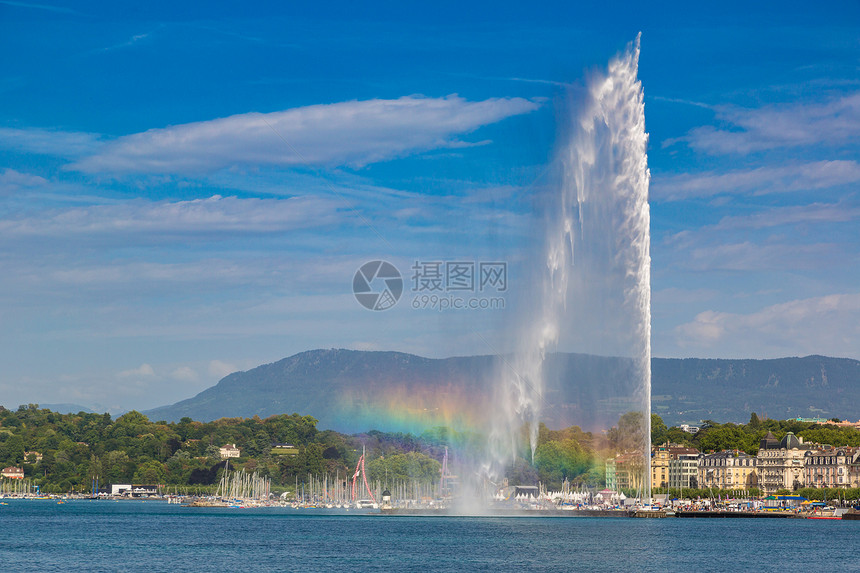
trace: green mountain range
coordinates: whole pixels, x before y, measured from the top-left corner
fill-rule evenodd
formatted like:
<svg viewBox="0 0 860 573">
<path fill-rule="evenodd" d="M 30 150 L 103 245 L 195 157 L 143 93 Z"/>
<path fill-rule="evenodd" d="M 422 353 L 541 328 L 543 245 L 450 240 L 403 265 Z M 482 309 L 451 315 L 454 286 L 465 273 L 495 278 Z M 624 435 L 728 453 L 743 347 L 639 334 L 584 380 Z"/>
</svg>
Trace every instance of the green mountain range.
<svg viewBox="0 0 860 573">
<path fill-rule="evenodd" d="M 397 352 L 376 352 L 333 349 L 308 351 L 243 372 L 232 373 L 195 397 L 145 412 L 153 420 L 177 421 L 183 417 L 206 421 L 224 417 L 261 417 L 296 412 L 317 417 L 320 427 L 350 433 L 371 430 L 419 432 L 432 426 L 447 425 L 464 428 L 483 428 L 499 401 L 499 381 L 512 375 L 511 360 L 490 356 L 476 356 L 433 359 Z M 667 424 L 694 423 L 707 419 L 723 422 L 746 422 L 753 411 L 770 418 L 818 417 L 860 420 L 860 361 L 820 356 L 759 360 L 735 359 L 652 359 L 652 411 L 660 415 Z M 575 425 L 594 430 L 608 427 L 623 413 L 637 407 L 630 359 L 558 353 L 548 356 L 544 368 L 546 384 L 541 393 L 541 418 L 551 429 Z"/>
</svg>

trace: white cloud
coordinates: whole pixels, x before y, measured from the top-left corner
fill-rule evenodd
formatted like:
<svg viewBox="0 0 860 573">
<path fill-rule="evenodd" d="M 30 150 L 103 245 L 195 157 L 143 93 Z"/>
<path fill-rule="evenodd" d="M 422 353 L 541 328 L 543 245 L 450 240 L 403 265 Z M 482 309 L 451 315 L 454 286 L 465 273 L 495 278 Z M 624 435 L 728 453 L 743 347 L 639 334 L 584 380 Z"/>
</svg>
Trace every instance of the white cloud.
<svg viewBox="0 0 860 573">
<path fill-rule="evenodd" d="M 111 233 L 157 238 L 165 234 L 192 235 L 202 233 L 264 233 L 323 226 L 344 221 L 335 200 L 313 197 L 295 197 L 284 199 L 268 199 L 225 197 L 215 195 L 209 198 L 175 202 L 165 201 L 156 202 L 137 200 L 116 204 L 98 205 L 55 211 L 42 216 L 0 221 L 0 232 L 7 236 L 48 236 L 93 235 Z"/>
<path fill-rule="evenodd" d="M 663 250 L 661 258 L 674 266 L 695 271 L 767 271 L 776 270 L 845 269 L 845 260 L 853 258 L 855 226 L 852 222 L 860 219 L 860 203 L 839 202 L 764 208 L 749 214 L 726 216 L 714 224 L 686 230 L 667 236 L 657 248 Z"/>
<path fill-rule="evenodd" d="M 133 378 L 152 377 L 156 376 L 155 372 L 152 366 L 148 364 L 144 363 L 139 368 L 122 371 L 118 373 L 118 377 L 123 378 Z"/>
<path fill-rule="evenodd" d="M 194 382 L 198 381 L 199 377 L 198 373 L 192 368 L 187 366 L 183 366 L 175 369 L 171 373 L 171 377 L 176 380 L 186 382 Z"/>
<path fill-rule="evenodd" d="M 210 375 L 220 379 L 239 370 L 235 365 L 219 360 L 212 360 L 209 364 L 208 370 Z"/>
<path fill-rule="evenodd" d="M 45 178 L 35 175 L 19 172 L 13 169 L 5 168 L 0 174 L 0 195 L 15 193 L 23 189 L 40 187 L 49 183 Z"/>
<path fill-rule="evenodd" d="M 860 165 L 856 161 L 842 160 L 801 163 L 802 164 L 739 170 L 722 173 L 685 174 L 666 177 L 653 176 L 651 186 L 651 198 L 660 201 L 675 201 L 698 197 L 706 197 L 721 194 L 752 194 L 756 195 L 828 188 L 860 181 Z"/>
<path fill-rule="evenodd" d="M 353 101 L 324 105 L 316 105 L 269 113 L 251 113 L 151 130 L 122 137 L 106 144 L 95 154 L 78 160 L 70 168 L 90 173 L 200 173 L 241 165 L 344 165 L 359 166 L 422 151 L 464 145 L 454 137 L 512 116 L 530 112 L 538 108 L 540 104 L 520 98 L 494 98 L 474 103 L 453 95 L 443 98 L 410 96 L 392 100 Z"/>
<path fill-rule="evenodd" d="M 718 244 L 700 244 L 689 249 L 682 258 L 685 267 L 690 270 L 701 271 L 726 270 L 733 271 L 759 271 L 792 269 L 796 270 L 817 268 L 830 264 L 838 254 L 836 246 L 828 243 L 798 244 L 775 243 L 769 244 L 758 244 L 748 241 L 734 243 Z"/>
<path fill-rule="evenodd" d="M 52 155 L 68 158 L 75 158 L 93 153 L 102 145 L 99 135 L 91 133 L 41 129 L 37 128 L 24 129 L 12 128 L 0 128 L 0 148 L 10 149 L 39 154 Z"/>
<path fill-rule="evenodd" d="M 717 230 L 740 229 L 758 229 L 806 223 L 825 223 L 830 224 L 850 221 L 860 217 L 860 206 L 841 204 L 817 204 L 782 207 L 774 207 L 755 214 L 725 217 L 713 228 Z"/>
<path fill-rule="evenodd" d="M 264 279 L 267 269 L 271 275 L 272 269 L 262 265 L 244 264 L 240 261 L 205 259 L 198 261 L 183 263 L 133 262 L 124 263 L 85 265 L 67 269 L 56 269 L 39 275 L 40 277 L 66 285 L 73 285 L 78 288 L 89 285 L 106 289 L 116 289 L 119 284 L 130 284 L 138 286 L 145 290 L 151 290 L 155 283 L 216 283 L 221 286 L 232 284 L 244 284 L 253 279 Z"/>
<path fill-rule="evenodd" d="M 684 137 L 668 140 L 662 145 L 667 146 L 680 141 L 686 142 L 694 149 L 710 154 L 743 154 L 770 149 L 821 144 L 826 145 L 840 144 L 860 138 L 860 93 L 851 93 L 840 98 L 821 103 L 808 104 L 804 103 L 778 104 L 752 109 L 733 106 L 715 106 L 717 119 L 732 125 L 727 129 L 721 129 L 711 126 L 704 126 L 692 130 Z"/>
<path fill-rule="evenodd" d="M 679 326 L 675 330 L 678 346 L 692 350 L 705 351 L 710 355 L 731 356 L 775 356 L 821 354 L 860 358 L 857 342 L 860 338 L 860 293 L 846 293 L 791 301 L 770 306 L 749 314 L 737 314 L 710 310 L 698 314 L 693 321 Z"/>
</svg>

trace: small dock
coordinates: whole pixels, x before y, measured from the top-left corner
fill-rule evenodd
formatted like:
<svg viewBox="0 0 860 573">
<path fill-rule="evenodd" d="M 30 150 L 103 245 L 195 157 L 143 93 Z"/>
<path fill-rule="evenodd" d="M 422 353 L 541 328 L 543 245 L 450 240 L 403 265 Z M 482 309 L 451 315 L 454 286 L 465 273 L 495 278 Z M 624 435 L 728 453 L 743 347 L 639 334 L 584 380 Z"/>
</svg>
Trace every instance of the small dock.
<svg viewBox="0 0 860 573">
<path fill-rule="evenodd" d="M 630 516 L 636 518 L 666 518 L 670 516 L 666 511 L 662 510 L 637 510 L 630 513 Z"/>
</svg>

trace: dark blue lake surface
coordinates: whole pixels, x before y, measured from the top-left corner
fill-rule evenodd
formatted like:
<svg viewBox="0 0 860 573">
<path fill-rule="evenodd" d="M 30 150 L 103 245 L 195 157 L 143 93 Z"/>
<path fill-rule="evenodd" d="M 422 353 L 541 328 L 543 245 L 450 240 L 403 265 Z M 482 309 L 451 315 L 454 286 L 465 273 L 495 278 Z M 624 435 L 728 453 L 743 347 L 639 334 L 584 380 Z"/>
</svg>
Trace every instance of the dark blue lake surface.
<svg viewBox="0 0 860 573">
<path fill-rule="evenodd" d="M 262 509 L 196 509 L 156 502 L 69 501 L 63 504 L 45 500 L 3 500 L 9 503 L 0 507 L 0 563 L 9 571 L 429 571 L 753 571 L 860 571 L 860 521 L 823 521 L 780 519 L 489 518 L 404 517 L 326 513 L 322 510 Z"/>
</svg>

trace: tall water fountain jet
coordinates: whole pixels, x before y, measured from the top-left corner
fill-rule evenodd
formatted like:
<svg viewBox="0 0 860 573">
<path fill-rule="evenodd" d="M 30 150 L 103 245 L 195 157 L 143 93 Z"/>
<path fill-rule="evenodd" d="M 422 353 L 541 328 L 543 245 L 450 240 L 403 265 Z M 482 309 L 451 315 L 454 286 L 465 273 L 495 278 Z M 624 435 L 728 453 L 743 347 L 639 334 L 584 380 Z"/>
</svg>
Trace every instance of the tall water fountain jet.
<svg viewBox="0 0 860 573">
<path fill-rule="evenodd" d="M 565 136 L 558 150 L 558 184 L 544 206 L 546 233 L 535 274 L 520 323 L 514 327 L 517 337 L 514 355 L 501 359 L 497 402 L 498 414 L 490 434 L 490 472 L 511 462 L 522 448 L 524 427 L 533 457 L 537 445 L 538 425 L 545 400 L 543 394 L 548 354 L 558 349 L 627 358 L 632 364 L 628 375 L 634 378 L 618 396 L 609 388 L 597 387 L 600 375 L 593 380 L 564 380 L 565 384 L 590 385 L 594 403 L 607 407 L 606 431 L 623 414 L 631 412 L 624 427 L 619 422 L 617 431 L 628 432 L 623 440 L 629 457 L 642 461 L 628 465 L 628 487 L 635 488 L 645 504 L 650 501 L 650 396 L 651 374 L 650 255 L 650 213 L 648 199 L 647 134 L 645 130 L 643 89 L 638 79 L 639 37 L 609 63 L 607 74 L 594 75 L 574 106 L 577 111 L 560 119 Z"/>
</svg>

